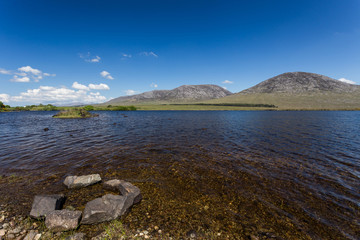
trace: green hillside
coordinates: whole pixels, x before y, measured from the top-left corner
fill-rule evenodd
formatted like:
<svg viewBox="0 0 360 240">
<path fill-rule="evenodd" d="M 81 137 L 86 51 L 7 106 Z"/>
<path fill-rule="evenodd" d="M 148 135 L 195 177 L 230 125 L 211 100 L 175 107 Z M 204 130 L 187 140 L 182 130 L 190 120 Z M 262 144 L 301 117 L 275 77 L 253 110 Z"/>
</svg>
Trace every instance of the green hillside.
<svg viewBox="0 0 360 240">
<path fill-rule="evenodd" d="M 356 91 L 349 93 L 317 92 L 298 94 L 276 93 L 239 93 L 219 99 L 215 99 L 204 102 L 206 103 L 236 103 L 259 104 L 272 104 L 276 106 L 278 110 L 350 110 L 360 110 L 360 91 Z"/>
</svg>

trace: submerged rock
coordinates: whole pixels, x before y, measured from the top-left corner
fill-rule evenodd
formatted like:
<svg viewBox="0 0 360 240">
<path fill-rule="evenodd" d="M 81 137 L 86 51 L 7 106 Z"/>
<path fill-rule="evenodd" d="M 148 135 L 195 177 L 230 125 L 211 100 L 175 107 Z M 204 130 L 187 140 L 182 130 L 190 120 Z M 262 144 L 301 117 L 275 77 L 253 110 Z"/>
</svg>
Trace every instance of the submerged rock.
<svg viewBox="0 0 360 240">
<path fill-rule="evenodd" d="M 109 221 L 116 219 L 122 215 L 127 212 L 127 210 L 131 207 L 133 203 L 133 199 L 129 198 L 126 196 L 107 194 L 100 198 L 97 198 L 87 203 L 84 210 L 82 219 L 81 224 L 93 224 L 102 222 Z"/>
<path fill-rule="evenodd" d="M 113 179 L 115 180 L 110 180 L 104 183 L 103 185 L 104 189 L 111 191 L 118 192 L 120 192 L 122 196 L 127 196 L 133 200 L 132 203 L 133 204 L 139 203 L 141 201 L 142 197 L 141 193 L 139 188 L 130 183 L 123 180 Z"/>
<path fill-rule="evenodd" d="M 31 217 L 39 219 L 40 218 L 46 217 L 46 215 L 55 210 L 60 210 L 65 200 L 65 196 L 62 194 L 57 194 L 55 195 L 36 195 L 33 202 L 32 207 L 30 214 Z"/>
<path fill-rule="evenodd" d="M 36 230 L 30 230 L 27 234 L 23 240 L 39 240 L 42 234 L 38 233 L 38 231 Z"/>
<path fill-rule="evenodd" d="M 85 234 L 80 232 L 78 233 L 76 233 L 66 238 L 65 240 L 83 240 L 85 238 Z"/>
<path fill-rule="evenodd" d="M 45 224 L 47 228 L 54 232 L 68 231 L 69 230 L 75 229 L 78 227 L 82 213 L 81 211 L 72 211 L 65 209 L 63 210 L 57 210 L 50 213 L 46 216 Z"/>
<path fill-rule="evenodd" d="M 64 183 L 69 189 L 74 188 L 78 188 L 85 187 L 91 185 L 92 185 L 101 181 L 101 178 L 99 174 L 91 174 L 93 175 L 75 176 L 67 176 L 65 180 L 64 179 Z"/>
</svg>

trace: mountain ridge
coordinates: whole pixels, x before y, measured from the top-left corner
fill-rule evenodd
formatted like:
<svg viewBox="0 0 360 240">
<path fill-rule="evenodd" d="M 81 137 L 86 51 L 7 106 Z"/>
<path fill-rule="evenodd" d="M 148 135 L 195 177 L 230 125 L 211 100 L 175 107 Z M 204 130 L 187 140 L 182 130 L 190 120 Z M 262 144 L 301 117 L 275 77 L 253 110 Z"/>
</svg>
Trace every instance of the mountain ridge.
<svg viewBox="0 0 360 240">
<path fill-rule="evenodd" d="M 215 99 L 231 95 L 231 92 L 217 85 L 207 84 L 202 85 L 183 85 L 179 87 L 175 88 L 171 90 L 155 90 L 129 96 L 124 96 L 113 99 L 103 104 L 135 104 L 151 102 L 181 102 L 202 101 L 211 99 Z"/>
</svg>

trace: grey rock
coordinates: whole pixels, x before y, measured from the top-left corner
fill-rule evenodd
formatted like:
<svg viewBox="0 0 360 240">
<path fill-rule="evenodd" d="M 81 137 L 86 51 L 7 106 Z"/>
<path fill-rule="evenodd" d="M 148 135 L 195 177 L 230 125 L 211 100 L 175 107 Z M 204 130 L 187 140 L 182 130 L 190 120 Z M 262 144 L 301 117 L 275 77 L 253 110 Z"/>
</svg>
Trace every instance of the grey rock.
<svg viewBox="0 0 360 240">
<path fill-rule="evenodd" d="M 66 240 L 81 240 L 85 239 L 85 234 L 80 232 L 81 233 L 76 233 L 66 238 Z"/>
<path fill-rule="evenodd" d="M 33 202 L 32 207 L 30 214 L 31 217 L 36 218 L 41 218 L 45 217 L 48 213 L 52 212 L 52 211 L 61 209 L 63 204 L 65 200 L 65 196 L 61 194 L 56 194 L 58 195 L 36 195 Z"/>
<path fill-rule="evenodd" d="M 13 234 L 8 234 L 7 237 L 7 239 L 15 239 L 16 236 Z"/>
<path fill-rule="evenodd" d="M 36 235 L 33 240 L 39 240 L 41 238 L 42 234 L 40 233 L 36 234 Z"/>
<path fill-rule="evenodd" d="M 0 238 L 4 236 L 5 236 L 6 232 L 4 229 L 1 229 L 0 232 Z"/>
<path fill-rule="evenodd" d="M 91 174 L 93 175 L 75 176 L 67 176 L 65 180 L 64 179 L 64 183 L 69 189 L 74 188 L 78 188 L 85 187 L 91 185 L 92 185 L 101 181 L 101 178 L 99 174 Z"/>
<path fill-rule="evenodd" d="M 233 94 L 225 89 L 219 86 L 215 85 L 184 85 L 177 88 L 170 90 L 157 90 L 146 92 L 139 94 L 135 95 L 116 98 L 109 101 L 103 104 L 112 104 L 131 103 L 150 102 L 154 101 L 159 102 L 163 101 L 168 102 L 181 102 L 200 101 L 204 100 L 215 99 L 227 96 Z"/>
<path fill-rule="evenodd" d="M 197 238 L 197 234 L 198 235 L 196 231 L 195 230 L 191 230 L 187 232 L 186 235 L 188 237 L 191 239 L 193 239 Z"/>
<path fill-rule="evenodd" d="M 95 199 L 87 203 L 84 210 L 82 219 L 81 224 L 91 224 L 109 221 L 116 219 L 122 215 L 127 212 L 127 211 L 132 205 L 133 199 L 126 196 L 107 194 L 100 198 Z"/>
<path fill-rule="evenodd" d="M 139 188 L 128 182 L 123 180 L 113 179 L 115 180 L 110 180 L 104 183 L 103 185 L 104 189 L 121 193 L 121 195 L 128 196 L 128 197 L 133 199 L 132 205 L 140 202 L 142 198 L 142 196 Z"/>
<path fill-rule="evenodd" d="M 19 233 L 23 230 L 22 227 L 19 226 L 13 229 L 8 231 L 9 234 L 15 234 L 15 235 Z"/>
<path fill-rule="evenodd" d="M 67 230 L 75 229 L 78 227 L 82 213 L 81 211 L 72 211 L 65 209 L 63 210 L 56 210 L 49 213 L 46 217 L 45 224 L 47 228 L 54 232 L 69 231 Z"/>
<path fill-rule="evenodd" d="M 114 180 L 110 180 L 103 183 L 103 188 L 107 190 L 119 193 L 121 193 L 119 187 L 120 183 L 121 184 L 120 180 L 116 179 L 112 179 Z"/>
<path fill-rule="evenodd" d="M 11 226 L 10 225 L 9 223 L 5 223 L 1 226 L 3 226 L 3 229 L 7 229 Z"/>
<path fill-rule="evenodd" d="M 23 240 L 34 240 L 37 234 L 37 231 L 33 230 L 29 231 L 28 233 Z"/>
</svg>

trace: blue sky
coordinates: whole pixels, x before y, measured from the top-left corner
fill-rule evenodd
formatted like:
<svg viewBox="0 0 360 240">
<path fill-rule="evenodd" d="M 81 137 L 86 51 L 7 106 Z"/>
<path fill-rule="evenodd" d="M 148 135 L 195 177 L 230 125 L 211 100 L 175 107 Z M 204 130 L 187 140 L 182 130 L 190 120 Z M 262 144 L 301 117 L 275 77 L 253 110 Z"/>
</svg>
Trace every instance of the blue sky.
<svg viewBox="0 0 360 240">
<path fill-rule="evenodd" d="M 314 72 L 338 79 L 344 79 L 360 83 L 360 0 L 255 0 L 251 1 L 201 0 L 119 0 L 115 1 L 103 0 L 51 0 L 1 0 L 0 5 L 0 100 L 12 106 L 43 103 L 61 104 L 102 102 L 117 97 L 157 89 L 170 89 L 186 84 L 216 84 L 224 87 L 233 92 L 238 92 L 276 75 L 286 72 L 297 71 Z"/>
</svg>

